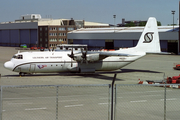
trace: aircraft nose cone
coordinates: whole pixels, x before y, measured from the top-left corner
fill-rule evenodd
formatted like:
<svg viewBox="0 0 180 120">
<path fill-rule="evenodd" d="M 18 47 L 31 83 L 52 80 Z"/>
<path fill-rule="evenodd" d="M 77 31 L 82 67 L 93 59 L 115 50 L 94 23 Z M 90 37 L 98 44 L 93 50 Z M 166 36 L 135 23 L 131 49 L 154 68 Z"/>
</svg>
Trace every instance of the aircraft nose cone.
<svg viewBox="0 0 180 120">
<path fill-rule="evenodd" d="M 6 62 L 5 61 L 4 66 L 5 68 L 11 70 L 13 69 L 13 63 L 10 61 Z"/>
</svg>

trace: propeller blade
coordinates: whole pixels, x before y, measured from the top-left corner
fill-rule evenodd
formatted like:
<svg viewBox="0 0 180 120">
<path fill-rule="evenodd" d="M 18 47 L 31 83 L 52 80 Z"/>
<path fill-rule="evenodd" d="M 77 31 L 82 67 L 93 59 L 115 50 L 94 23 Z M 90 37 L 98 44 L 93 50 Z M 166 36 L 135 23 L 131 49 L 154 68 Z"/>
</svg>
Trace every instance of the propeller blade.
<svg viewBox="0 0 180 120">
<path fill-rule="evenodd" d="M 71 59 L 71 68 L 72 66 L 72 57 Z"/>
<path fill-rule="evenodd" d="M 71 68 L 72 66 L 72 58 L 74 60 L 73 48 L 72 47 L 71 53 L 70 57 L 71 55 Z"/>
<path fill-rule="evenodd" d="M 82 48 L 81 50 L 82 54 L 81 58 L 82 56 L 83 60 L 81 63 L 84 62 L 87 64 L 88 63 L 87 60 L 87 55 L 86 57 L 87 53 L 87 48 L 85 52 L 84 53 Z"/>
<path fill-rule="evenodd" d="M 67 55 L 74 60 L 74 56 L 73 49 L 72 48 L 71 52 L 72 53 Z"/>
</svg>

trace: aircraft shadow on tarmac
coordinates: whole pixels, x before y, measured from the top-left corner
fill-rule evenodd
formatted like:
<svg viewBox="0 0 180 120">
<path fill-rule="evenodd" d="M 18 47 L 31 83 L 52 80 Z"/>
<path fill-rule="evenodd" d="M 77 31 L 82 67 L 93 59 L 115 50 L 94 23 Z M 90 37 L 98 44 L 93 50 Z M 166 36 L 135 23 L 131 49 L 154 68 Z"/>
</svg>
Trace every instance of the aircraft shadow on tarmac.
<svg viewBox="0 0 180 120">
<path fill-rule="evenodd" d="M 121 69 L 121 73 L 132 72 L 136 72 L 149 73 L 161 73 L 163 72 L 156 71 L 146 70 L 132 69 Z"/>
<path fill-rule="evenodd" d="M 33 77 L 36 78 L 36 77 L 49 76 L 67 76 L 72 77 L 73 80 L 73 77 L 80 79 L 87 78 L 87 77 L 90 78 L 99 79 L 112 81 L 114 76 L 113 73 L 115 74 L 116 73 L 121 73 L 119 72 L 113 72 L 107 73 L 109 72 L 103 73 L 105 72 L 101 73 L 69 73 L 65 72 L 67 73 L 52 73 L 42 74 L 44 73 L 38 74 L 28 74 L 24 76 L 21 76 L 21 77 L 17 74 L 18 75 L 4 75 L 1 77 L 6 77 L 10 78 L 14 77 L 15 78 L 19 78 L 17 77 L 23 78 L 29 77 L 33 79 Z M 116 78 L 117 81 L 124 81 L 124 80 Z M 113 74 L 108 76 L 104 74 Z"/>
<path fill-rule="evenodd" d="M 98 79 L 107 80 L 112 81 L 114 76 L 113 74 L 129 73 L 133 72 L 148 73 L 161 73 L 163 72 L 156 71 L 146 70 L 130 69 L 122 69 L 119 71 L 100 71 L 93 73 L 72 73 L 68 72 L 64 73 L 47 73 L 43 74 L 45 73 L 37 74 L 28 74 L 24 76 L 21 77 L 33 77 L 48 76 L 72 76 L 70 77 L 76 76 L 76 79 L 78 75 L 79 78 L 84 78 L 86 77 Z M 19 77 L 18 73 L 17 75 L 4 75 L 1 77 Z M 125 81 L 122 79 L 120 79 L 116 77 L 116 81 Z M 108 76 L 106 75 L 109 74 Z"/>
</svg>

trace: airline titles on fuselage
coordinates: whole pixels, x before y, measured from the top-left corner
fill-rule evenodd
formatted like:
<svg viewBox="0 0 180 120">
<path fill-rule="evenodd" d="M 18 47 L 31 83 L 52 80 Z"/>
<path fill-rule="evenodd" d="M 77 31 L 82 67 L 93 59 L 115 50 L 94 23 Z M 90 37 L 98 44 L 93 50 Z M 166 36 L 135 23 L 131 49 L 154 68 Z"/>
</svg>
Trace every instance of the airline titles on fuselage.
<svg viewBox="0 0 180 120">
<path fill-rule="evenodd" d="M 32 59 L 61 59 L 63 57 L 61 56 L 55 56 L 51 57 L 53 56 L 48 57 L 47 55 L 46 57 L 40 56 L 42 57 L 38 56 L 40 57 L 32 57 Z"/>
</svg>

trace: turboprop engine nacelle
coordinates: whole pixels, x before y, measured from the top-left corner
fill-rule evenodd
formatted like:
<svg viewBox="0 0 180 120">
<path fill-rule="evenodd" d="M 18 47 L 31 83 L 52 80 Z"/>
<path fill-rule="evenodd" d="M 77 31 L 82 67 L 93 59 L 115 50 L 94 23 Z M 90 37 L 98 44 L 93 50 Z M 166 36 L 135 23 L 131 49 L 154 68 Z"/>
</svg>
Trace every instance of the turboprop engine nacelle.
<svg viewBox="0 0 180 120">
<path fill-rule="evenodd" d="M 86 55 L 88 63 L 89 62 L 94 62 L 99 60 L 99 53 L 94 53 L 96 54 L 90 54 Z"/>
<path fill-rule="evenodd" d="M 93 53 L 95 54 L 90 54 L 86 55 L 86 59 L 85 60 L 88 62 L 94 62 L 99 60 L 99 53 Z M 85 62 L 83 57 L 82 58 L 82 54 L 78 54 L 74 56 L 74 60 L 78 62 L 83 62 L 81 61 Z"/>
</svg>

